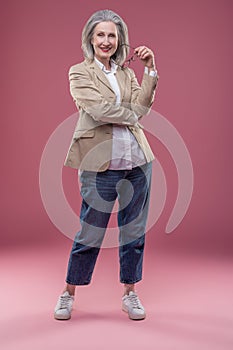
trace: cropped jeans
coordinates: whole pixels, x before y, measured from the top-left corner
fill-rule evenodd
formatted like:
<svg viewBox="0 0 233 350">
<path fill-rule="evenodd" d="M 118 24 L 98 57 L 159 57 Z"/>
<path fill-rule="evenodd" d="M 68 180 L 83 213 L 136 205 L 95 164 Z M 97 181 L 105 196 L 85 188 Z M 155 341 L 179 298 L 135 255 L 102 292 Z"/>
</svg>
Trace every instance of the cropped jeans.
<svg viewBox="0 0 233 350">
<path fill-rule="evenodd" d="M 134 284 L 142 279 L 142 270 L 145 239 L 146 224 L 148 213 L 152 167 L 152 163 L 147 163 L 129 170 L 108 170 L 101 172 L 83 171 L 80 176 L 82 201 L 80 217 L 81 227 L 80 231 L 76 234 L 70 254 L 67 273 L 66 282 L 73 285 L 86 285 L 90 283 L 96 262 L 101 246 L 115 201 L 118 197 L 119 206 L 117 215 L 119 231 L 119 252 L 120 274 L 120 282 L 127 284 Z"/>
</svg>

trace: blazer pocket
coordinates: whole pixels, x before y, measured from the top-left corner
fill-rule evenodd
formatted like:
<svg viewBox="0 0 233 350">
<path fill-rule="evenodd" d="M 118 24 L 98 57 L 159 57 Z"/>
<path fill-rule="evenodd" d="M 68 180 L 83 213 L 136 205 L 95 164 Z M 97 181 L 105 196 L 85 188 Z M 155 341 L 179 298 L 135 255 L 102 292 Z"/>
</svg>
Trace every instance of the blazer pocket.
<svg viewBox="0 0 233 350">
<path fill-rule="evenodd" d="M 91 129 L 92 130 L 79 130 L 74 132 L 73 139 L 76 140 L 86 138 L 93 138 L 95 135 L 95 130 Z"/>
</svg>

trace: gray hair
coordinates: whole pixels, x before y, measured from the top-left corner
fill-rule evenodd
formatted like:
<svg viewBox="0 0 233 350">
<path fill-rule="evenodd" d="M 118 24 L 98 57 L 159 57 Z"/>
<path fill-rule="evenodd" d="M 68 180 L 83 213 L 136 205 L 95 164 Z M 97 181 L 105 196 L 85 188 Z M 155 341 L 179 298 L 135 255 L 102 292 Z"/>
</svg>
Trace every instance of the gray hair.
<svg viewBox="0 0 233 350">
<path fill-rule="evenodd" d="M 82 48 L 84 55 L 84 57 L 90 61 L 93 61 L 94 57 L 94 51 L 93 47 L 91 43 L 92 38 L 96 25 L 102 22 L 112 22 L 116 25 L 118 34 L 118 46 L 116 51 L 112 57 L 111 57 L 118 65 L 122 65 L 126 59 L 129 51 L 129 47 L 127 45 L 129 45 L 128 30 L 127 26 L 123 20 L 119 15 L 112 11 L 107 9 L 105 10 L 101 10 L 96 12 L 89 18 L 84 27 L 82 33 Z M 125 43 L 126 45 L 121 45 Z"/>
</svg>

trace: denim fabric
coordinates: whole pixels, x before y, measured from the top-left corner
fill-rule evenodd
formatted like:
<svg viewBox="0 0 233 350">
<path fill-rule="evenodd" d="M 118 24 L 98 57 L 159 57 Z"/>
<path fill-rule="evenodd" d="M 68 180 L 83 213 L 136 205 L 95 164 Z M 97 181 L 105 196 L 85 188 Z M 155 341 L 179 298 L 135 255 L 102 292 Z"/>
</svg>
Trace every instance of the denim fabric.
<svg viewBox="0 0 233 350">
<path fill-rule="evenodd" d="M 82 206 L 80 215 L 81 229 L 76 235 L 70 255 L 67 274 L 66 282 L 75 285 L 85 285 L 90 283 L 95 265 L 115 201 L 118 197 L 119 207 L 118 215 L 119 237 L 120 282 L 130 284 L 135 283 L 142 279 L 142 270 L 146 223 L 148 212 L 152 165 L 151 162 L 128 170 L 107 170 L 103 172 L 99 172 L 83 171 L 80 177 L 81 183 Z"/>
</svg>

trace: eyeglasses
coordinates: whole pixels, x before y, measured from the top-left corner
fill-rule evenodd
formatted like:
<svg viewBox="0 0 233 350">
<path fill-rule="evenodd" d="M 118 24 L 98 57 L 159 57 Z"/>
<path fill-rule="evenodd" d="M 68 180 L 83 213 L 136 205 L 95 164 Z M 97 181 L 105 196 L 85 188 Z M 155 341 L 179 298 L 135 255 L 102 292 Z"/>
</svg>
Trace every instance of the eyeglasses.
<svg viewBox="0 0 233 350">
<path fill-rule="evenodd" d="M 123 68 L 125 67 L 129 67 L 130 63 L 134 61 L 135 61 L 137 56 L 135 51 L 134 51 L 133 55 L 132 55 L 124 62 L 123 67 Z M 126 46 L 133 50 L 134 50 L 136 49 L 135 48 L 125 43 L 124 43 L 120 45 L 122 46 Z"/>
</svg>

